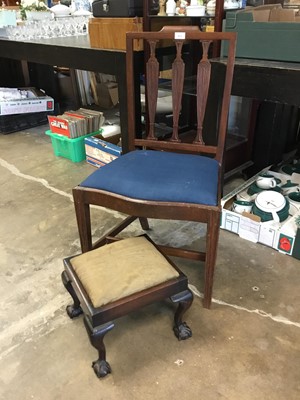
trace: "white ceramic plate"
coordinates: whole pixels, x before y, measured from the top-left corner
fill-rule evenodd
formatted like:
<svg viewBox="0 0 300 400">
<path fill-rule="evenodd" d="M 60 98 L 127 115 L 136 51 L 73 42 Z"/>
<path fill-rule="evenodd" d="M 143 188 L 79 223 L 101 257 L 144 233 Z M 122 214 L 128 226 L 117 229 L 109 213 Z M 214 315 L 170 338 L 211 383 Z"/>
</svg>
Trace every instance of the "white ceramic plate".
<svg viewBox="0 0 300 400">
<path fill-rule="evenodd" d="M 258 194 L 255 200 L 256 207 L 265 212 L 277 212 L 284 208 L 286 204 L 286 200 L 284 196 L 280 193 L 275 191 L 268 190 L 262 192 Z"/>
</svg>

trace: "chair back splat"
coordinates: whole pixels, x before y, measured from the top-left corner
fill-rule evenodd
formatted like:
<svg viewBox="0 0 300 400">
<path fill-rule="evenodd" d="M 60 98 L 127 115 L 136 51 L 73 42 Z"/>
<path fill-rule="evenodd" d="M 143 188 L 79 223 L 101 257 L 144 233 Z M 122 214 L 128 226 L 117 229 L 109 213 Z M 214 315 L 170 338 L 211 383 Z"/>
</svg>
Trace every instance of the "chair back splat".
<svg viewBox="0 0 300 400">
<path fill-rule="evenodd" d="M 235 55 L 235 36 L 227 33 L 203 33 L 195 26 L 188 27 L 182 26 L 169 26 L 164 28 L 159 32 L 132 32 L 127 34 L 127 72 L 129 151 L 139 147 L 163 150 L 183 151 L 188 152 L 211 155 L 222 165 L 225 143 L 226 132 Z M 228 60 L 223 84 L 219 81 L 223 86 L 214 102 L 211 98 L 211 104 L 221 103 L 216 117 L 218 121 L 217 131 L 214 135 L 215 142 L 211 144 L 205 142 L 203 136 L 203 126 L 209 95 L 215 96 L 214 87 L 209 92 L 212 75 L 211 64 L 209 60 L 209 55 L 214 42 L 223 40 L 229 42 Z M 171 67 L 171 84 L 161 85 L 162 89 L 166 86 L 172 94 L 172 133 L 167 140 L 158 139 L 155 129 L 155 120 L 157 113 L 157 103 L 159 90 L 160 72 L 160 66 L 163 62 L 163 48 L 159 46 L 161 41 L 168 41 L 169 44 L 173 42 L 175 47 L 174 58 Z M 146 108 L 147 114 L 145 118 L 148 122 L 148 131 L 146 137 L 137 129 L 135 115 L 135 100 L 133 92 L 138 89 L 134 87 L 135 80 L 133 42 L 138 39 L 143 39 L 149 48 L 149 57 L 146 62 L 145 75 Z M 178 135 L 180 115 L 183 109 L 182 100 L 186 97 L 185 88 L 186 83 L 194 86 L 192 94 L 196 95 L 196 113 L 195 134 L 192 141 L 190 138 L 193 132 L 189 131 L 188 135 Z M 199 43 L 198 47 L 193 45 L 194 40 Z M 196 47 L 198 54 L 190 54 L 194 51 Z M 188 75 L 195 70 L 195 76 Z M 187 141 L 183 141 L 185 136 L 187 137 Z"/>
<path fill-rule="evenodd" d="M 204 249 L 188 248 L 175 248 L 168 245 L 158 246 L 159 250 L 168 255 L 188 258 L 204 265 L 204 306 L 209 308 L 211 304 L 214 269 L 215 269 L 220 223 L 224 149 L 226 141 L 226 135 L 235 57 L 236 34 L 225 32 L 201 32 L 198 27 L 174 26 L 164 28 L 158 32 L 131 32 L 126 34 L 126 62 L 128 109 L 128 148 L 122 156 L 95 171 L 73 190 L 74 201 L 82 252 L 87 252 L 106 243 L 106 237 L 93 242 L 92 237 L 90 205 L 96 205 L 116 210 L 129 216 L 104 236 L 114 237 L 138 217 L 144 231 L 149 229 L 148 218 L 190 221 L 206 224 L 206 243 Z M 227 61 L 216 67 L 210 60 L 212 49 L 219 42 L 228 47 Z M 134 48 L 135 40 L 144 41 L 145 66 L 137 65 Z"/>
</svg>

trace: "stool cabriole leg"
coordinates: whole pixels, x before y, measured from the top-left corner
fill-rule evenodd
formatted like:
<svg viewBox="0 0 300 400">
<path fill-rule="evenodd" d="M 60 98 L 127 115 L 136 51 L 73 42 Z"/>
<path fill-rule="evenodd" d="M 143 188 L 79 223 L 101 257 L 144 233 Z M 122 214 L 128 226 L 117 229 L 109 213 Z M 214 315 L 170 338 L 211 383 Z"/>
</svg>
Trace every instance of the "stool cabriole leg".
<svg viewBox="0 0 300 400">
<path fill-rule="evenodd" d="M 174 320 L 174 325 L 173 330 L 176 337 L 180 340 L 186 340 L 192 336 L 192 331 L 186 323 L 182 321 L 184 313 L 189 309 L 192 304 L 193 300 L 193 293 L 189 290 L 185 290 L 185 291 L 177 294 L 171 297 L 172 302 L 179 303 L 178 307 L 175 313 Z"/>
<path fill-rule="evenodd" d="M 64 270 L 61 275 L 62 281 L 66 289 L 69 293 L 73 300 L 73 305 L 69 305 L 66 307 L 66 311 L 69 317 L 72 319 L 78 316 L 83 313 L 83 312 L 80 306 L 80 302 L 73 288 L 67 272 Z"/>
<path fill-rule="evenodd" d="M 91 364 L 94 371 L 98 378 L 102 378 L 111 373 L 111 368 L 109 364 L 106 360 L 106 351 L 105 346 L 103 340 L 106 333 L 113 329 L 114 325 L 112 322 L 107 323 L 104 325 L 99 326 L 94 328 L 86 317 L 84 317 L 84 323 L 91 343 L 93 347 L 94 347 L 98 350 L 98 354 L 99 358 Z"/>
</svg>

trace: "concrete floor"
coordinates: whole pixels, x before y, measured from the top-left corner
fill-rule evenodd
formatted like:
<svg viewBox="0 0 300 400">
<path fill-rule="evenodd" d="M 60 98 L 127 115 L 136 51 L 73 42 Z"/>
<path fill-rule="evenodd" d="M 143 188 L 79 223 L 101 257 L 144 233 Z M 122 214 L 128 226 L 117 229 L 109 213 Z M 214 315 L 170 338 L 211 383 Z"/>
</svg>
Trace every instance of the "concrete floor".
<svg viewBox="0 0 300 400">
<path fill-rule="evenodd" d="M 4 400 L 109 399 L 175 399 L 288 400 L 300 399 L 300 262 L 266 247 L 248 242 L 229 232 L 221 231 L 212 307 L 210 311 L 202 308 L 200 295 L 203 287 L 203 269 L 194 263 L 176 259 L 177 263 L 189 277 L 196 297 L 185 318 L 193 331 L 193 338 L 184 342 L 178 342 L 172 332 L 172 306 L 168 303 L 151 305 L 138 312 L 118 320 L 114 330 L 106 336 L 107 356 L 114 373 L 103 380 L 97 380 L 90 363 L 97 358 L 96 351 L 89 343 L 81 318 L 71 321 L 64 311 L 70 300 L 60 280 L 63 257 L 79 252 L 79 243 L 70 189 L 92 172 L 93 168 L 84 162 L 77 164 L 54 156 L 49 137 L 43 134 L 46 127 L 39 127 L 31 130 L 0 136 L 0 221 L 0 264 L 1 268 L 0 305 L 1 328 L 0 337 L 0 398 Z M 202 241 L 195 242 L 195 238 L 204 231 L 202 227 L 192 224 L 150 221 L 153 228 L 151 236 L 159 242 L 200 246 Z M 99 217 L 100 226 L 94 231 L 98 236 L 123 216 L 103 209 L 92 212 Z M 139 234 L 140 229 L 137 223 L 125 235 Z"/>
</svg>

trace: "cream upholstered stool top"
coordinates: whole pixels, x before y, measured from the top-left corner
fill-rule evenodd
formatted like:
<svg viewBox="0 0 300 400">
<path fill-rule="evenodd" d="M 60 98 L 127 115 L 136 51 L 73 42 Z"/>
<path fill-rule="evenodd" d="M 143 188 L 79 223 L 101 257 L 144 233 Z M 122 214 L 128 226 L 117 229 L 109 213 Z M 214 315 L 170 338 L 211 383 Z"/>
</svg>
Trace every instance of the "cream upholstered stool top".
<svg viewBox="0 0 300 400">
<path fill-rule="evenodd" d="M 119 299 L 130 295 L 179 276 L 179 274 L 162 254 L 144 237 L 136 237 L 118 241 L 83 254 L 71 259 L 71 263 L 77 275 L 89 296 L 94 307 L 99 307 Z"/>
<path fill-rule="evenodd" d="M 152 302 L 170 297 L 173 302 L 179 303 L 174 320 L 174 331 L 179 340 L 186 339 L 191 336 L 191 330 L 182 320 L 183 313 L 192 305 L 193 296 L 189 289 L 186 276 L 168 259 L 161 253 L 155 245 L 144 236 L 115 241 L 99 248 L 80 255 L 64 259 L 65 269 L 62 274 L 63 283 L 73 298 L 74 304 L 67 307 L 68 315 L 72 318 L 84 312 L 84 320 L 92 345 L 98 350 L 99 359 L 92 364 L 94 370 L 98 377 L 103 377 L 112 371 L 106 359 L 106 353 L 103 341 L 104 335 L 114 327 L 112 320 Z"/>
</svg>

